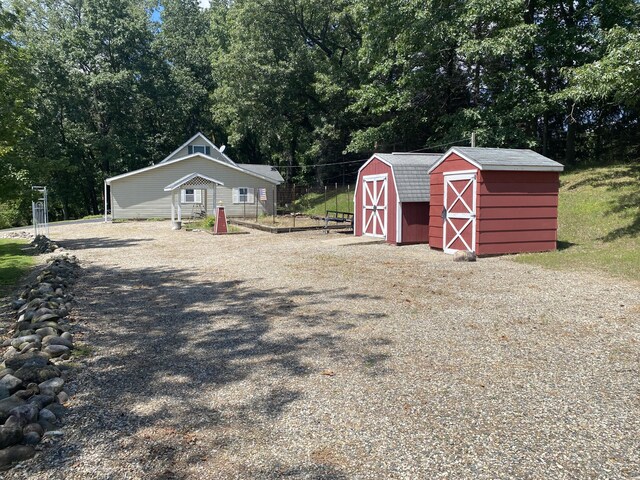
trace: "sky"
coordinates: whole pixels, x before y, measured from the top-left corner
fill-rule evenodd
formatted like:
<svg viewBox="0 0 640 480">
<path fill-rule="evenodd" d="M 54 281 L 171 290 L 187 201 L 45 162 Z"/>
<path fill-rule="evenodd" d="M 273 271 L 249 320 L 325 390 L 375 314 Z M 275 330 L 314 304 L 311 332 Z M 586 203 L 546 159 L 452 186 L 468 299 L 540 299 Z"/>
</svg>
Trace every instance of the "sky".
<svg viewBox="0 0 640 480">
<path fill-rule="evenodd" d="M 160 22 L 161 20 L 161 15 L 162 7 L 160 7 L 154 10 L 153 10 L 151 15 L 151 19 L 156 22 Z M 201 8 L 208 8 L 210 5 L 210 0 L 199 0 L 199 4 Z"/>
</svg>

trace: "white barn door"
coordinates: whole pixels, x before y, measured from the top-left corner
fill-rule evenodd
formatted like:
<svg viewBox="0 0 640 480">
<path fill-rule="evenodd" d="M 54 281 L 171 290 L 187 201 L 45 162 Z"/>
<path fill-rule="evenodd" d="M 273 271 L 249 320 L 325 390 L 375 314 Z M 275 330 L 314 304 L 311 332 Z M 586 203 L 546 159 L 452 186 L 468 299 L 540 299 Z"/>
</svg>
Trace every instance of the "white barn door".
<svg viewBox="0 0 640 480">
<path fill-rule="evenodd" d="M 388 179 L 386 174 L 380 175 L 363 176 L 363 215 L 362 219 L 363 223 L 363 235 L 377 237 L 386 238 L 387 232 L 387 219 Z"/>
<path fill-rule="evenodd" d="M 476 234 L 476 173 L 445 173 L 444 178 L 443 238 L 443 249 L 445 253 L 453 253 L 460 250 L 475 252 Z"/>
</svg>

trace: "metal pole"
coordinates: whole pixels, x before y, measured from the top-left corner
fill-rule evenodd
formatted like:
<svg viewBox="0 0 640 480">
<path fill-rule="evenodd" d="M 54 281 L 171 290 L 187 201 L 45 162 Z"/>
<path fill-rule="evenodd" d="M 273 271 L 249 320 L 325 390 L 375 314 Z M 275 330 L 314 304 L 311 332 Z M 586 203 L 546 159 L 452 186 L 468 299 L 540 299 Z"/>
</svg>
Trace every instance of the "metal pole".
<svg viewBox="0 0 640 480">
<path fill-rule="evenodd" d="M 296 219 L 295 210 L 295 184 L 293 185 L 292 196 L 292 202 L 293 220 L 293 227 L 295 228 Z"/>
<path fill-rule="evenodd" d="M 352 212 L 351 206 L 350 189 L 350 185 L 347 185 L 347 194 L 348 210 L 351 214 Z"/>
<path fill-rule="evenodd" d="M 260 189 L 258 189 L 258 195 L 255 195 L 255 193 L 254 193 L 255 207 L 256 223 L 258 223 L 258 197 L 260 194 Z"/>
<path fill-rule="evenodd" d="M 336 213 L 338 210 L 338 182 L 335 182 L 335 203 L 336 209 L 335 207 Z"/>
<path fill-rule="evenodd" d="M 471 147 L 475 147 L 476 145 L 476 133 L 474 132 L 472 132 L 471 137 Z"/>
<path fill-rule="evenodd" d="M 273 213 L 272 211 L 273 217 L 273 223 L 275 226 L 275 221 L 277 205 L 276 200 L 276 189 L 274 186 L 273 191 Z"/>
<path fill-rule="evenodd" d="M 324 189 L 324 203 L 325 217 L 327 214 L 327 187 L 325 184 Z"/>
<path fill-rule="evenodd" d="M 246 195 L 243 202 L 243 219 L 246 219 Z M 247 191 L 247 196 L 248 194 L 248 189 Z"/>
</svg>

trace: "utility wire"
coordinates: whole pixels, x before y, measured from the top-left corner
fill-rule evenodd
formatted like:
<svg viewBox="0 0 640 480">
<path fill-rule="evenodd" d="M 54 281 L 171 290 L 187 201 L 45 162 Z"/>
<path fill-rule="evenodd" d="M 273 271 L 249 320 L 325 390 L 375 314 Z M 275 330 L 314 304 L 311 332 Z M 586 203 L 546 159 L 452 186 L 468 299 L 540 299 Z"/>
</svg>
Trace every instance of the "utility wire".
<svg viewBox="0 0 640 480">
<path fill-rule="evenodd" d="M 276 166 L 276 168 L 285 168 L 289 169 L 298 168 L 316 168 L 328 166 L 344 165 L 363 162 L 369 159 L 365 158 L 363 159 L 341 162 L 323 163 L 319 163 L 311 165 L 286 165 Z M 460 143 L 467 143 L 470 141 L 467 139 L 460 140 L 436 145 L 426 146 L 419 149 L 406 152 L 397 152 L 400 153 L 415 153 L 420 152 L 425 150 L 434 149 L 440 147 L 454 145 Z"/>
<path fill-rule="evenodd" d="M 463 139 L 461 140 L 455 141 L 441 144 L 437 145 L 426 146 L 422 148 L 408 152 L 406 153 L 414 153 L 432 149 L 440 147 L 454 145 L 460 143 L 469 143 L 469 139 Z"/>
</svg>

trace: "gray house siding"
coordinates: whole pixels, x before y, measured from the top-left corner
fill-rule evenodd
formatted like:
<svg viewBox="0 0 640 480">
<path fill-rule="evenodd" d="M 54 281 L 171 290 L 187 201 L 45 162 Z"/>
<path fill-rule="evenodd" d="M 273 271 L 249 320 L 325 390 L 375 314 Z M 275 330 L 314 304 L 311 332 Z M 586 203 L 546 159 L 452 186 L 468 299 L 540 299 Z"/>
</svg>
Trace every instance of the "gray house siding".
<svg viewBox="0 0 640 480">
<path fill-rule="evenodd" d="M 265 180 L 216 162 L 199 157 L 193 157 L 122 178 L 112 180 L 110 193 L 113 219 L 171 218 L 171 193 L 162 191 L 164 187 L 191 173 L 199 173 L 222 182 L 225 186 L 218 186 L 215 190 L 215 202 L 223 202 L 228 216 L 252 216 L 263 214 L 272 215 L 277 192 L 274 184 Z M 253 188 L 257 199 L 259 188 L 266 188 L 267 200 L 251 204 L 233 204 L 232 189 L 240 187 Z M 207 200 L 206 208 L 210 214 L 215 210 L 213 188 L 208 188 L 203 200 Z M 187 218 L 192 214 L 193 204 L 182 204 L 182 217 Z M 180 192 L 176 192 L 178 202 Z"/>
</svg>

